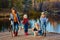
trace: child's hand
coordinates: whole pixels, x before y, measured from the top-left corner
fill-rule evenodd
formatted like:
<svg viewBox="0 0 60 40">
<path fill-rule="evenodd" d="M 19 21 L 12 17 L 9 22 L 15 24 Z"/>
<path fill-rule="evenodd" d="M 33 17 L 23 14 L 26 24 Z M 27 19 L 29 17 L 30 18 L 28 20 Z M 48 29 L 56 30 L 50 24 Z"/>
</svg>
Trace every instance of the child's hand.
<svg viewBox="0 0 60 40">
<path fill-rule="evenodd" d="M 23 29 L 20 27 L 19 30 L 20 31 Z"/>
<path fill-rule="evenodd" d="M 20 22 L 17 23 L 20 24 Z"/>
<path fill-rule="evenodd" d="M 20 22 L 23 23 L 23 21 Z"/>
<path fill-rule="evenodd" d="M 11 18 L 8 19 L 11 20 Z"/>
</svg>

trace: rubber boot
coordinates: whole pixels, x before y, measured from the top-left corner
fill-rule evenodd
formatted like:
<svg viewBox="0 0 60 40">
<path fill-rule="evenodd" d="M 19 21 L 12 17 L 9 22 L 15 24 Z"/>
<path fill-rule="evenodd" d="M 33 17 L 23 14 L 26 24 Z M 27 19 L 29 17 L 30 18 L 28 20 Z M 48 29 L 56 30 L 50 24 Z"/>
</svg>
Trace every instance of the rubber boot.
<svg viewBox="0 0 60 40">
<path fill-rule="evenodd" d="M 28 32 L 25 32 L 26 37 L 28 34 Z"/>
<path fill-rule="evenodd" d="M 15 32 L 15 36 L 19 35 L 18 34 L 18 32 Z"/>
</svg>

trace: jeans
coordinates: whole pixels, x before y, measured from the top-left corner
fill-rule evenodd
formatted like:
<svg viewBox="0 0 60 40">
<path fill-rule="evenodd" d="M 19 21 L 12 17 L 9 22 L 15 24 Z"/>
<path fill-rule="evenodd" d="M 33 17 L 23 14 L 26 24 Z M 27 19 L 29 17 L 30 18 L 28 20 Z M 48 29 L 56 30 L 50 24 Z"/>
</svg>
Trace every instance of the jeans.
<svg viewBox="0 0 60 40">
<path fill-rule="evenodd" d="M 42 31 L 42 33 L 46 32 L 46 22 L 41 22 L 41 27 L 40 27 Z"/>
<path fill-rule="evenodd" d="M 27 23 L 25 24 L 24 25 L 24 32 L 28 32 L 28 23 Z"/>
<path fill-rule="evenodd" d="M 18 32 L 18 23 L 16 22 L 14 22 L 14 26 L 12 28 L 13 31 Z"/>
</svg>

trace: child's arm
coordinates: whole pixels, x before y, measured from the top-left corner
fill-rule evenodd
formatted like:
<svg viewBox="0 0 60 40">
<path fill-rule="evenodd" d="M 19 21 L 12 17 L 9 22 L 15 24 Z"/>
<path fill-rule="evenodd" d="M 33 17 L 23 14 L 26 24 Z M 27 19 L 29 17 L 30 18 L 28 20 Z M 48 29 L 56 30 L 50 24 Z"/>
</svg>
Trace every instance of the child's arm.
<svg viewBox="0 0 60 40">
<path fill-rule="evenodd" d="M 34 31 L 34 28 L 32 28 L 32 31 Z"/>
<path fill-rule="evenodd" d="M 40 26 L 39 25 L 38 32 L 40 30 Z"/>
<path fill-rule="evenodd" d="M 13 21 L 13 18 L 11 13 L 10 16 L 9 20 L 12 21 Z"/>
<path fill-rule="evenodd" d="M 46 18 L 46 22 L 48 22 L 48 18 Z"/>
<path fill-rule="evenodd" d="M 22 24 L 26 23 L 24 22 L 26 21 L 22 20 Z"/>
<path fill-rule="evenodd" d="M 48 24 L 48 18 L 46 18 L 46 24 Z"/>
<path fill-rule="evenodd" d="M 25 24 L 26 23 L 24 19 L 22 22 L 22 24 Z"/>
</svg>

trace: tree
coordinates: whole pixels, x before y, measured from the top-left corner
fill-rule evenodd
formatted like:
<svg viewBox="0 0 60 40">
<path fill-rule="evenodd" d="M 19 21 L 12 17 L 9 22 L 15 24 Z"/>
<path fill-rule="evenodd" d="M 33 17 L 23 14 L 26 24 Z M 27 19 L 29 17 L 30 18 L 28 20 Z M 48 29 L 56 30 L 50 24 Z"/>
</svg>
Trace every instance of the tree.
<svg viewBox="0 0 60 40">
<path fill-rule="evenodd" d="M 13 6 L 17 8 L 18 10 L 18 11 L 22 12 L 23 8 L 23 1 L 25 0 L 13 0 Z"/>
<path fill-rule="evenodd" d="M 23 5 L 24 3 L 25 8 L 24 6 L 24 12 L 27 12 L 31 9 L 32 5 L 32 1 L 30 0 L 24 0 Z"/>
</svg>

